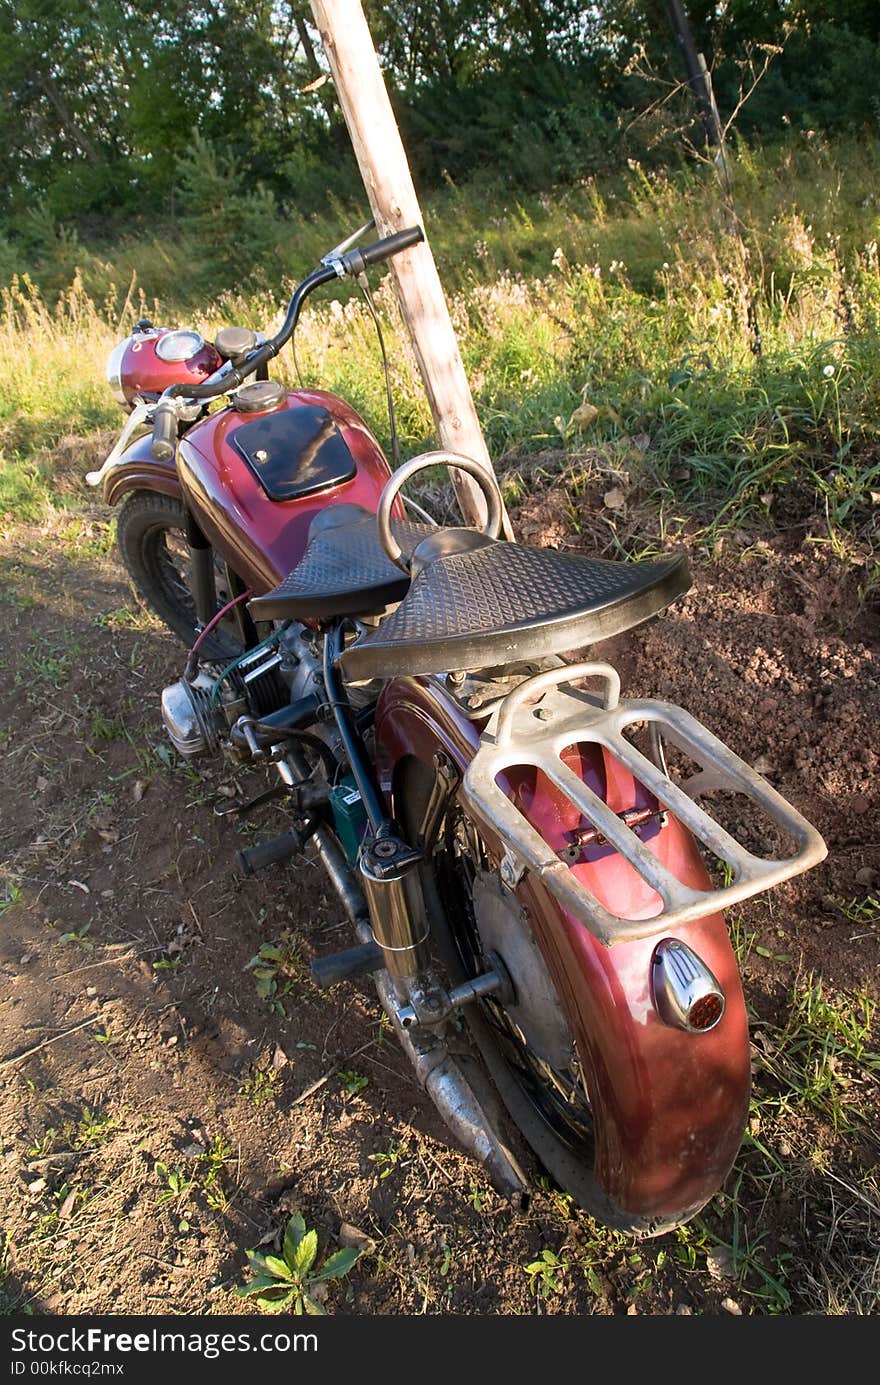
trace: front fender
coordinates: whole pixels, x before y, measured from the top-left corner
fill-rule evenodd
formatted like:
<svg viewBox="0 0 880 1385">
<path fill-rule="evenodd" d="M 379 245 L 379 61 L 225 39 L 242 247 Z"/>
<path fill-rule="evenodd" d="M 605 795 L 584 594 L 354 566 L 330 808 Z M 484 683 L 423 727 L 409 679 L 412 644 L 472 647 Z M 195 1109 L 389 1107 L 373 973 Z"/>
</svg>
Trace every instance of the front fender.
<svg viewBox="0 0 880 1385">
<path fill-rule="evenodd" d="M 103 481 L 103 499 L 107 505 L 114 506 L 127 494 L 135 489 L 156 492 L 178 499 L 183 497 L 174 458 L 166 462 L 158 462 L 151 456 L 152 434 L 147 432 L 131 444 L 106 474 Z"/>
<path fill-rule="evenodd" d="M 594 1175 L 621 1223 L 649 1231 L 690 1217 L 722 1186 L 739 1148 L 748 1110 L 750 1066 L 746 1013 L 738 969 L 722 915 L 716 914 L 677 929 L 675 936 L 688 943 L 713 971 L 728 1001 L 721 1023 L 705 1034 L 690 1034 L 665 1024 L 659 1019 L 651 994 L 651 958 L 661 936 L 603 945 L 528 872 L 516 888 L 555 984 L 575 1041 L 593 1111 L 596 1143 Z M 410 756 L 430 765 L 437 750 L 444 750 L 462 772 L 477 749 L 479 730 L 441 690 L 424 679 L 399 679 L 385 686 L 375 719 L 377 765 L 384 790 L 393 795 L 396 770 Z M 575 869 L 585 872 L 584 882 L 601 901 L 623 914 L 638 906 L 631 870 L 611 851 Z M 705 888 L 707 879 L 701 856 L 691 835 L 672 816 L 648 843 L 686 883 Z M 527 814 L 535 826 L 558 831 L 558 805 L 548 785 L 530 784 Z M 633 782 L 615 761 L 604 766 L 605 798 L 616 811 L 633 803 Z M 497 865 L 503 854 L 503 844 L 481 823 L 481 832 Z"/>
</svg>

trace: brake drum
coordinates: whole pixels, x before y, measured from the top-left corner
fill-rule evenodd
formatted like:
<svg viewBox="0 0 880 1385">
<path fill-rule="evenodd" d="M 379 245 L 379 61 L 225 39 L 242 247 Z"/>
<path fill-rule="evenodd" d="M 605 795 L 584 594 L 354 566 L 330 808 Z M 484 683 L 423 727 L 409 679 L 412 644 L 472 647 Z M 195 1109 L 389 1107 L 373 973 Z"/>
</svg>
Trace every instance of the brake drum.
<svg viewBox="0 0 880 1385">
<path fill-rule="evenodd" d="M 476 924 L 485 958 L 493 951 L 500 957 L 510 976 L 514 993 L 513 1003 L 505 1004 L 505 1012 L 522 1032 L 529 1046 L 538 1057 L 556 1070 L 564 1071 L 574 1059 L 574 1045 L 557 992 L 531 930 L 527 915 L 514 895 L 504 889 L 496 874 L 478 870 L 473 886 L 473 904 Z"/>
</svg>

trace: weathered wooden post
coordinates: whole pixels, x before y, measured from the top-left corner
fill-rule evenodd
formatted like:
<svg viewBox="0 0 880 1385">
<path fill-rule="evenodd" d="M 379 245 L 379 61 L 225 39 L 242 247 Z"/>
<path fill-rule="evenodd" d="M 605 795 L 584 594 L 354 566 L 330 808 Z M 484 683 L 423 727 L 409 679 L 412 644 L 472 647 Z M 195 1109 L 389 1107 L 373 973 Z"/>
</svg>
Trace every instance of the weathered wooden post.
<svg viewBox="0 0 880 1385">
<path fill-rule="evenodd" d="M 424 222 L 403 146 L 360 0 L 310 0 L 379 235 L 384 236 Z M 433 255 L 427 239 L 389 261 L 403 317 L 409 332 L 441 446 L 472 458 L 492 471 L 493 467 L 474 406 Z M 474 481 L 459 472 L 452 475 L 465 520 L 470 524 L 483 524 L 486 504 Z M 505 513 L 502 532 L 512 538 L 509 520 Z"/>
</svg>

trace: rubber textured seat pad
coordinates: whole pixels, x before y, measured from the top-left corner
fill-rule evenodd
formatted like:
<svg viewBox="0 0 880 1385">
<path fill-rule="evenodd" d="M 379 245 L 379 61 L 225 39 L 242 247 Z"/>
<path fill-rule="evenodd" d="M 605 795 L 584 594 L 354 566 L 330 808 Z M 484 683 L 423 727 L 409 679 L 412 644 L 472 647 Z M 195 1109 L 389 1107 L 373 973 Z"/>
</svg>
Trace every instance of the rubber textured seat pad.
<svg viewBox="0 0 880 1385">
<path fill-rule="evenodd" d="M 374 614 L 401 600 L 410 585 L 409 576 L 391 563 L 379 542 L 374 514 L 360 507 L 346 506 L 346 520 L 329 528 L 313 521 L 306 550 L 299 564 L 273 591 L 249 601 L 249 611 L 257 620 L 330 619 L 337 616 Z M 411 551 L 421 539 L 433 532 L 430 526 L 395 520 L 391 527 L 403 550 Z M 329 509 L 317 517 L 325 521 L 335 518 Z"/>
<path fill-rule="evenodd" d="M 562 653 L 617 634 L 651 617 L 691 586 L 686 556 L 632 563 L 590 558 L 501 541 L 488 541 L 484 546 L 435 558 L 416 574 L 398 608 L 375 630 L 346 648 L 339 658 L 343 671 L 351 679 L 483 669 Z"/>
</svg>

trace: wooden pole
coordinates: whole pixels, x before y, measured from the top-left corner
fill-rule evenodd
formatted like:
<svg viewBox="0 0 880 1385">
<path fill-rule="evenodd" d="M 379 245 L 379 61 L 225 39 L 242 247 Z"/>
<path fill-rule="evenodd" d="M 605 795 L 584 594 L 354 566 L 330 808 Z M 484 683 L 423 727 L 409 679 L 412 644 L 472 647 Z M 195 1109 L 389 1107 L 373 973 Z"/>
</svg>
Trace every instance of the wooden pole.
<svg viewBox="0 0 880 1385">
<path fill-rule="evenodd" d="M 385 236 L 414 225 L 424 225 L 408 163 L 360 0 L 309 0 L 350 135 L 379 236 Z M 471 458 L 494 471 L 474 406 L 433 255 L 427 239 L 389 261 L 403 318 L 409 332 L 441 446 Z M 474 481 L 461 473 L 451 472 L 466 523 L 482 526 L 486 515 L 485 502 Z M 513 537 L 508 516 L 503 516 L 503 534 Z"/>
</svg>

